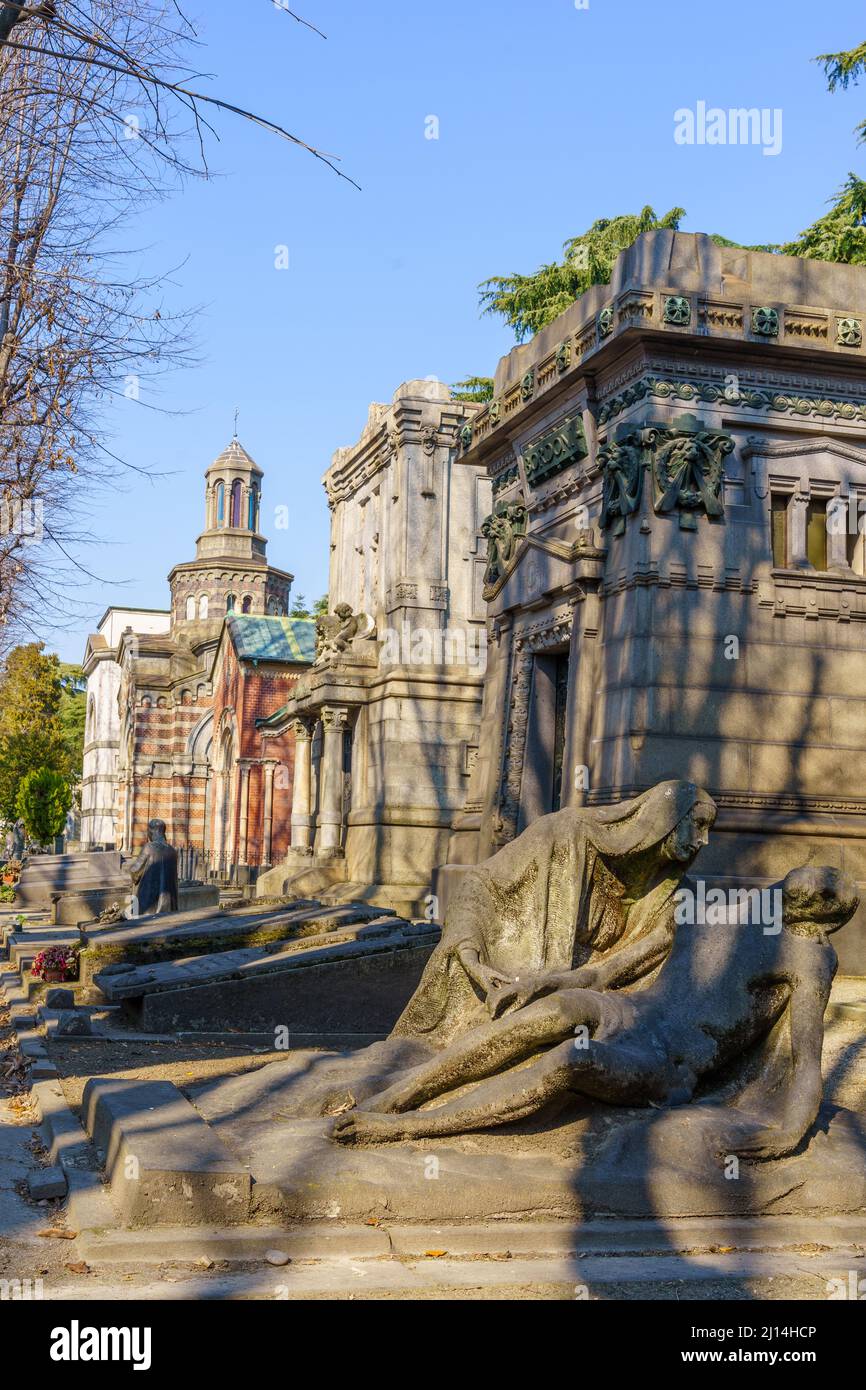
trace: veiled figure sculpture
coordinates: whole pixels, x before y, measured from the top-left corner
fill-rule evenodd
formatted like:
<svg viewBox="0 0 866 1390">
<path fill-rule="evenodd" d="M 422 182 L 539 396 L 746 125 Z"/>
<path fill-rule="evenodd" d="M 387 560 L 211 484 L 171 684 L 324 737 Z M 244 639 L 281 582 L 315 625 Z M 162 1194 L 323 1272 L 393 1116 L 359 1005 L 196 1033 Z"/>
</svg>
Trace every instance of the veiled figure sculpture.
<svg viewBox="0 0 866 1390">
<path fill-rule="evenodd" d="M 529 978 L 540 972 L 576 987 L 619 988 L 643 979 L 665 960 L 674 938 L 674 893 L 707 837 L 717 812 L 711 797 L 689 781 L 667 781 L 626 802 L 606 808 L 568 808 L 542 817 L 494 856 L 465 875 L 447 912 L 441 940 L 429 961 L 416 992 L 395 1027 L 394 1035 L 418 1038 L 441 1049 L 472 1028 L 523 1002 Z"/>
<path fill-rule="evenodd" d="M 823 1092 L 821 1065 L 824 1016 L 837 963 L 829 935 L 852 917 L 859 901 L 854 883 L 835 868 L 807 866 L 789 872 L 782 886 L 783 912 L 781 931 L 757 924 L 703 924 L 681 929 L 659 974 L 646 988 L 627 995 L 577 987 L 539 974 L 523 988 L 521 1005 L 510 1015 L 478 1025 L 428 1062 L 404 1072 L 391 1086 L 334 1120 L 333 1137 L 345 1141 L 377 1142 L 465 1133 L 525 1120 L 556 1098 L 571 1094 L 622 1106 L 686 1107 L 686 1126 L 676 1138 L 683 1157 L 702 1129 L 712 1134 L 716 1144 L 750 1158 L 777 1159 L 795 1151 L 817 1118 Z M 711 1103 L 688 1110 L 691 1101 L 709 1097 Z"/>
</svg>

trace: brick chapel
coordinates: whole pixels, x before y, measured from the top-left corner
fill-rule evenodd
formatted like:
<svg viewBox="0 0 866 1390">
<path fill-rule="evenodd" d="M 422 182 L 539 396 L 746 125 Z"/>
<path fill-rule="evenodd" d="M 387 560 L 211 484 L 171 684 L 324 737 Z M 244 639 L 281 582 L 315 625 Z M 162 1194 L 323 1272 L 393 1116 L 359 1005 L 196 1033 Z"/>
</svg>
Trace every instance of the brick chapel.
<svg viewBox="0 0 866 1390">
<path fill-rule="evenodd" d="M 205 473 L 205 526 L 197 540 L 195 559 L 175 565 L 168 578 L 171 600 L 169 611 L 108 610 L 87 642 L 84 665 L 88 688 L 82 799 L 82 849 L 113 846 L 129 853 L 144 844 L 149 819 L 161 817 L 172 844 L 236 866 L 263 867 L 284 856 L 289 842 L 294 740 L 290 731 L 278 737 L 259 732 L 258 722 L 277 712 L 288 699 L 299 674 L 311 665 L 315 646 L 313 621 L 287 616 L 293 575 L 268 565 L 265 538 L 259 531 L 262 471 L 235 437 Z"/>
</svg>

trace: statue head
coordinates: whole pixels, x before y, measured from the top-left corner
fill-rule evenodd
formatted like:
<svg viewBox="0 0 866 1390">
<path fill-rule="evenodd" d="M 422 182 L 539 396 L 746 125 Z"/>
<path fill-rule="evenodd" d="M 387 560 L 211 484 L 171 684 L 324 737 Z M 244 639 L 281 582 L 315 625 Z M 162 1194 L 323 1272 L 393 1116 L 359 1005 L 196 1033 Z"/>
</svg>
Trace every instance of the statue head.
<svg viewBox="0 0 866 1390">
<path fill-rule="evenodd" d="M 166 824 L 162 819 L 155 818 L 148 821 L 148 841 L 155 843 L 164 843 L 166 839 Z"/>
<path fill-rule="evenodd" d="M 342 602 L 336 605 L 334 609 L 334 614 L 340 618 L 345 620 L 352 616 L 352 607 L 348 603 Z"/>
<path fill-rule="evenodd" d="M 689 864 L 697 855 L 702 847 L 708 843 L 709 832 L 715 820 L 717 811 L 716 804 L 707 796 L 698 796 L 693 805 L 682 817 L 671 832 L 666 836 L 662 844 L 662 853 L 667 858 L 681 864 Z"/>
<path fill-rule="evenodd" d="M 843 926 L 853 915 L 859 905 L 859 893 L 853 880 L 839 869 L 829 866 L 806 865 L 790 871 L 782 882 L 783 920 L 785 927 L 792 928 L 800 934 L 815 936 L 819 939 Z"/>
</svg>

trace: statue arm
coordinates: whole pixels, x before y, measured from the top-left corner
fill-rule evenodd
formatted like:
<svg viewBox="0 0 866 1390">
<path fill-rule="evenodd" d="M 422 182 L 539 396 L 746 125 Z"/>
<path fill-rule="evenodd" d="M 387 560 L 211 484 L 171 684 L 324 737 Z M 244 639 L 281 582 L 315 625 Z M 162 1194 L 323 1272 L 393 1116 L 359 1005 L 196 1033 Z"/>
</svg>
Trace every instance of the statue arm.
<svg viewBox="0 0 866 1390">
<path fill-rule="evenodd" d="M 545 991 L 573 988 L 591 988 L 599 990 L 616 989 L 640 979 L 667 958 L 673 939 L 673 932 L 667 926 L 657 926 L 644 936 L 608 954 L 598 962 L 573 971 L 558 973 L 544 978 Z"/>
<path fill-rule="evenodd" d="M 143 875 L 149 858 L 145 847 L 134 859 L 124 862 L 124 866 L 130 874 L 134 885 L 137 885 Z"/>
<path fill-rule="evenodd" d="M 470 979 L 486 996 L 492 989 L 504 983 L 510 983 L 510 977 L 492 967 L 481 962 L 479 947 L 471 941 L 466 941 L 456 949 L 457 956 Z"/>
<path fill-rule="evenodd" d="M 783 1157 L 795 1150 L 816 1119 L 823 1095 L 823 1081 L 821 1063 L 824 1029 L 824 1014 L 829 996 L 831 979 L 817 983 L 813 980 L 794 979 L 792 983 L 792 995 L 789 1005 L 791 1068 L 781 1100 L 780 1110 L 771 1123 L 757 1131 L 753 1138 L 737 1148 L 737 1152 L 748 1157 L 767 1159 Z"/>
</svg>

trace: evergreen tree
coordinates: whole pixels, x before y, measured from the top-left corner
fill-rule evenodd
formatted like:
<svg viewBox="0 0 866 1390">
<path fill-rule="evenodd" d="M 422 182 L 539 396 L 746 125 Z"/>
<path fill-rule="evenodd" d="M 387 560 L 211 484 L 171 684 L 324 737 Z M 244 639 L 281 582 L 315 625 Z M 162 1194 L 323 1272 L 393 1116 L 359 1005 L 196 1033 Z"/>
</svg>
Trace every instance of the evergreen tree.
<svg viewBox="0 0 866 1390">
<path fill-rule="evenodd" d="M 44 643 L 31 643 L 13 648 L 0 670 L 0 818 L 10 822 L 18 816 L 18 795 L 22 781 L 29 773 L 46 768 L 55 771 L 67 781 L 78 768 L 73 766 L 69 740 L 60 714 L 63 697 L 60 662 L 56 655 L 45 655 Z"/>
<path fill-rule="evenodd" d="M 62 774 L 48 767 L 43 767 L 28 773 L 22 778 L 17 795 L 16 809 L 28 835 L 41 845 L 47 845 L 63 831 L 72 796 L 69 784 Z"/>
<path fill-rule="evenodd" d="M 464 380 L 456 383 L 451 388 L 452 400 L 478 402 L 482 403 L 492 399 L 494 392 L 494 378 L 471 376 Z"/>
</svg>

